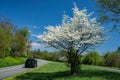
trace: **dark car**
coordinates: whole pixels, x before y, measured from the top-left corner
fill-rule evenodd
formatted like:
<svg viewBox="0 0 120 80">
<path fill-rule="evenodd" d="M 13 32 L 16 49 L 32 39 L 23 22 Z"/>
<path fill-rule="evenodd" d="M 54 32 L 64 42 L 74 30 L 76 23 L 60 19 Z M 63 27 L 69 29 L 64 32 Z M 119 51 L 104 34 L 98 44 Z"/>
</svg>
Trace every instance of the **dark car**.
<svg viewBox="0 0 120 80">
<path fill-rule="evenodd" d="M 37 67 L 37 60 L 33 59 L 34 58 L 30 58 L 26 60 L 25 64 L 25 68 L 32 68 Z"/>
</svg>

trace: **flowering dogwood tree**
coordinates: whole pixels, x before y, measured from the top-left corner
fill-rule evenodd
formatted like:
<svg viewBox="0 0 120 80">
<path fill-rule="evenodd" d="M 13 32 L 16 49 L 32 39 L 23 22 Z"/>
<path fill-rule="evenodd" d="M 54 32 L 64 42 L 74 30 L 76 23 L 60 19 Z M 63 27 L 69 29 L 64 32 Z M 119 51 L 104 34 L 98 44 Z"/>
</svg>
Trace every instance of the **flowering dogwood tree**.
<svg viewBox="0 0 120 80">
<path fill-rule="evenodd" d="M 37 36 L 40 40 L 40 41 L 44 42 L 48 45 L 53 47 L 57 49 L 63 50 L 67 52 L 68 63 L 70 64 L 71 68 L 71 74 L 75 75 L 78 71 L 78 70 L 80 63 L 79 58 L 80 54 L 81 54 L 88 49 L 91 49 L 91 47 L 95 46 L 95 45 L 103 42 L 104 40 L 105 42 L 105 38 L 104 36 L 105 32 L 103 31 L 103 27 L 98 23 L 97 22 L 95 18 L 90 18 L 90 17 L 92 14 L 93 13 L 87 14 L 87 10 L 85 9 L 81 10 L 80 11 L 76 5 L 75 6 L 73 9 L 73 18 L 70 17 L 66 15 L 64 15 L 63 20 L 61 25 L 52 26 L 48 26 L 45 28 L 49 31 L 43 33 L 43 35 L 39 35 Z"/>
</svg>

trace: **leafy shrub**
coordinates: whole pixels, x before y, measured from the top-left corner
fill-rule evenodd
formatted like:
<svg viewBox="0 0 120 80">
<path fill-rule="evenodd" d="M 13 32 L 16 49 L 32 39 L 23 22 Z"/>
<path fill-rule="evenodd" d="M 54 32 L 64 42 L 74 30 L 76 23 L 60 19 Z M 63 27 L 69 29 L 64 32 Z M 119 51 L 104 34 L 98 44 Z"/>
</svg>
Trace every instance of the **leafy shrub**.
<svg viewBox="0 0 120 80">
<path fill-rule="evenodd" d="M 0 58 L 0 67 L 13 66 L 13 65 L 22 64 L 25 62 L 26 58 L 20 57 L 6 57 L 4 58 Z"/>
<path fill-rule="evenodd" d="M 56 61 L 55 57 L 55 53 L 40 53 L 40 58 L 43 59 L 52 61 Z"/>
<path fill-rule="evenodd" d="M 94 65 L 101 65 L 102 63 L 102 59 L 98 52 L 97 51 L 93 51 L 85 55 L 82 61 L 83 64 Z"/>
<path fill-rule="evenodd" d="M 106 53 L 104 56 L 104 64 L 105 66 L 116 67 L 120 67 L 120 55 L 119 54 L 115 52 L 110 52 L 112 53 Z"/>
</svg>

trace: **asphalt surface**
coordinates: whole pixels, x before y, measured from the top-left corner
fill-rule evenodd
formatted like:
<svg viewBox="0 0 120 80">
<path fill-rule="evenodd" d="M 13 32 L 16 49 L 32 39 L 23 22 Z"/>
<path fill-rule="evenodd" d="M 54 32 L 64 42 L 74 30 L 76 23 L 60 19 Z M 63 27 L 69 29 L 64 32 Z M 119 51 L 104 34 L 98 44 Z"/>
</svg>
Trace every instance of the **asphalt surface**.
<svg viewBox="0 0 120 80">
<path fill-rule="evenodd" d="M 98 66 L 88 66 L 91 68 L 103 70 L 112 72 L 116 72 L 120 73 L 120 69 L 118 68 L 114 68 L 110 67 L 112 68 L 108 67 Z"/>
<path fill-rule="evenodd" d="M 34 68 L 24 68 L 24 64 L 22 64 L 20 65 L 12 66 L 8 67 L 0 68 L 0 80 L 4 80 L 3 79 L 17 74 L 28 70 L 32 69 Z M 37 61 L 37 65 L 40 66 L 41 66 L 47 63 L 47 61 L 38 59 Z"/>
</svg>

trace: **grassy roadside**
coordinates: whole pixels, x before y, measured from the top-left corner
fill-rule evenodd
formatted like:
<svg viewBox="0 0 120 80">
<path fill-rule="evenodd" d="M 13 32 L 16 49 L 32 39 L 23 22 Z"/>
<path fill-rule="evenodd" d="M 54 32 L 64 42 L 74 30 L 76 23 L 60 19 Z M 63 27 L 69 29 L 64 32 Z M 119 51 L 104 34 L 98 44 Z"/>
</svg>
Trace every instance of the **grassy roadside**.
<svg viewBox="0 0 120 80">
<path fill-rule="evenodd" d="M 120 80 L 120 73 L 115 72 L 111 72 L 98 69 L 91 68 L 87 65 L 86 67 L 86 65 L 82 65 L 81 70 L 80 70 L 78 75 L 74 76 L 72 76 L 71 77 L 69 68 L 64 65 L 64 63 L 51 62 L 53 63 L 49 63 L 41 67 L 37 68 L 34 69 L 25 73 L 5 79 L 3 80 Z"/>
<path fill-rule="evenodd" d="M 24 63 L 26 59 L 27 58 L 19 57 L 6 57 L 4 58 L 0 58 L 0 68 L 4 67 L 11 66 Z"/>
</svg>

